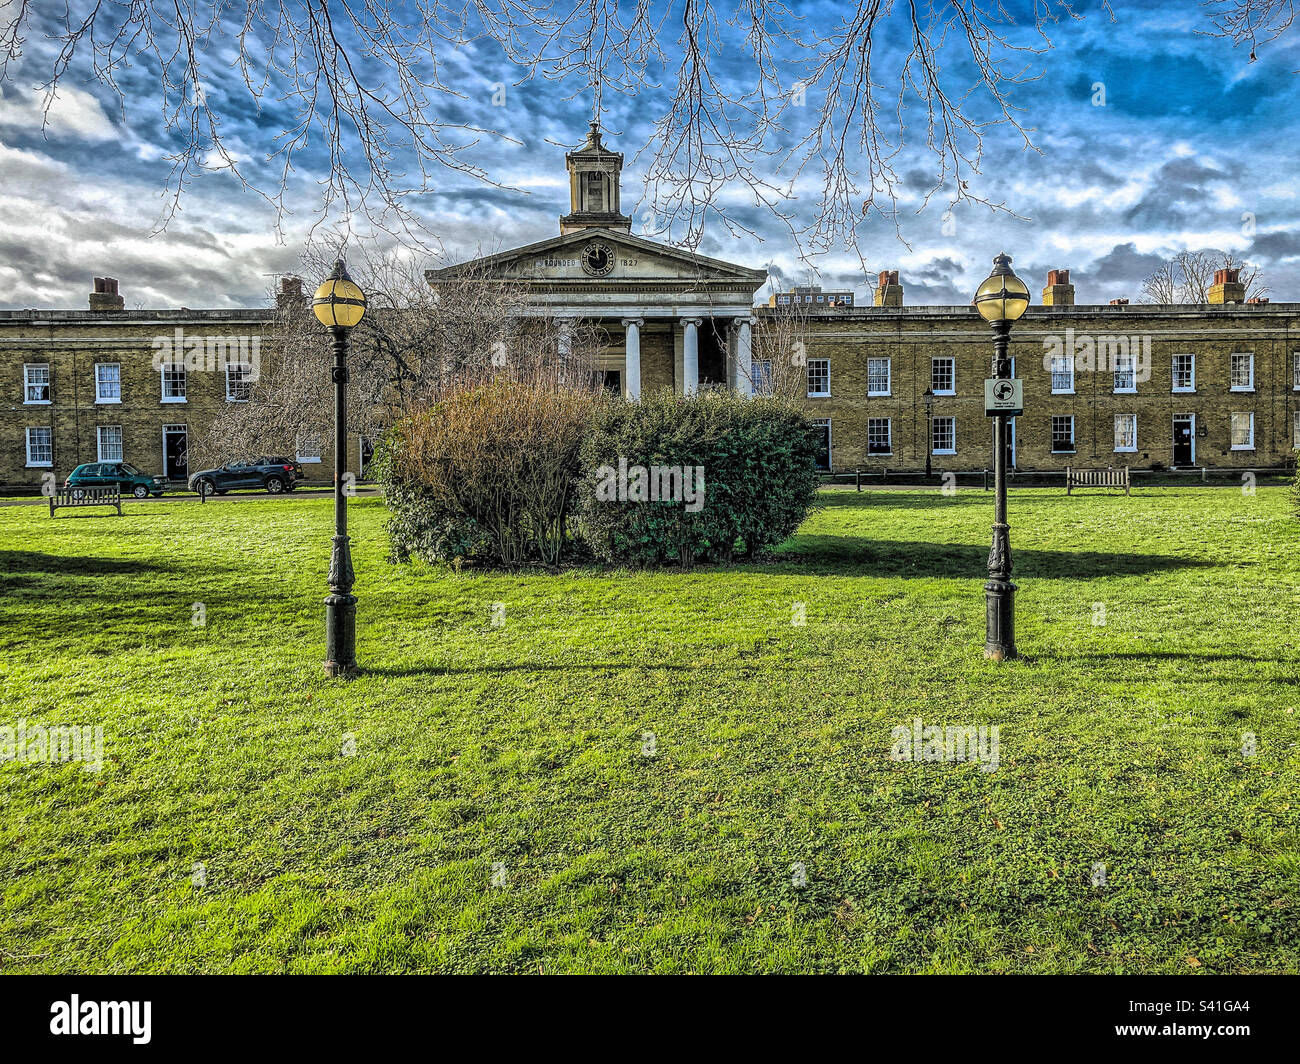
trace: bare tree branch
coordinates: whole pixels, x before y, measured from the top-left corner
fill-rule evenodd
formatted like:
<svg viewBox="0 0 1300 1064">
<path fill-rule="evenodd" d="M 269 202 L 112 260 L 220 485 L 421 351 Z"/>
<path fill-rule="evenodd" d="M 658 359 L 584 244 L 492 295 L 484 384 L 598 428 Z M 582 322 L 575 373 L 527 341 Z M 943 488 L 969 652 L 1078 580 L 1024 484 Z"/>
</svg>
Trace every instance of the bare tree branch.
<svg viewBox="0 0 1300 1064">
<path fill-rule="evenodd" d="M 1078 20 L 1067 0 L 1034 0 L 1021 28 L 1001 0 L 859 0 L 837 21 L 810 26 L 779 0 L 735 0 L 727 13 L 712 0 L 547 0 L 263 0 L 238 6 L 212 0 L 69 0 L 52 40 L 47 94 L 75 69 L 89 72 L 112 92 L 123 115 L 127 97 L 116 77 L 129 64 L 143 64 L 156 75 L 164 128 L 175 140 L 165 225 L 197 172 L 223 169 L 273 205 L 281 222 L 293 204 L 298 168 L 324 146 L 321 212 L 363 217 L 385 232 L 421 233 L 410 196 L 435 186 L 448 171 L 492 185 L 496 180 L 472 158 L 483 139 L 512 140 L 505 132 L 462 120 L 474 107 L 448 60 L 459 48 L 489 46 L 519 71 L 517 85 L 538 77 L 590 97 L 598 119 L 614 99 L 662 100 L 660 78 L 672 80 L 652 133 L 635 157 L 644 161 L 644 229 L 694 248 L 713 219 L 731 233 L 757 238 L 754 210 L 777 217 L 806 257 L 838 247 L 858 251 L 858 227 L 873 215 L 897 221 L 901 201 L 924 207 L 934 196 L 1008 210 L 979 189 L 985 136 L 1008 128 L 1025 149 L 1036 150 L 1011 96 L 1017 86 L 1038 76 L 1032 63 L 1053 45 L 1048 31 L 1062 18 Z M 230 119 L 269 106 L 288 111 L 282 132 L 257 160 L 245 157 L 229 132 Z M 0 17 L 0 78 L 11 76 L 35 16 L 30 0 L 15 0 Z M 908 188 L 895 167 L 915 155 L 932 163 L 933 178 L 924 189 Z M 816 192 L 821 203 L 808 220 L 796 221 L 793 203 Z M 671 62 L 661 42 L 676 34 Z"/>
</svg>

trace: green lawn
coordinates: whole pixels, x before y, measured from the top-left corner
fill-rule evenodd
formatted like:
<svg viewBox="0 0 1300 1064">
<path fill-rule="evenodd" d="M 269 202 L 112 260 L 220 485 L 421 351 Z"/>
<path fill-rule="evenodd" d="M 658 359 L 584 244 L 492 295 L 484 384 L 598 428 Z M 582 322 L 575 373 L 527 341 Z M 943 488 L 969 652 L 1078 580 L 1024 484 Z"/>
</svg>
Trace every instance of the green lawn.
<svg viewBox="0 0 1300 1064">
<path fill-rule="evenodd" d="M 1293 972 L 1300 968 L 1300 764 L 1296 633 L 1300 532 L 1281 489 L 1170 488 L 1068 498 L 1058 489 L 1011 493 L 1021 661 L 998 666 L 983 660 L 983 580 L 992 498 L 983 492 L 832 492 L 773 564 L 696 572 L 485 575 L 389 565 L 380 500 L 353 500 L 361 678 L 330 682 L 320 674 L 329 500 L 227 504 L 126 503 L 126 515 L 0 507 L 0 723 L 103 725 L 105 764 L 98 774 L 76 764 L 0 763 L 0 971 L 452 971 Z M 920 717 L 927 725 L 999 725 L 1000 766 L 891 760 L 891 729 Z M 491 603 L 505 603 L 505 625 L 491 626 Z M 207 626 L 192 625 L 193 603 L 205 605 Z M 791 624 L 794 604 L 805 603 L 806 626 Z M 1257 754 L 1243 755 L 1244 733 L 1256 733 Z"/>
</svg>

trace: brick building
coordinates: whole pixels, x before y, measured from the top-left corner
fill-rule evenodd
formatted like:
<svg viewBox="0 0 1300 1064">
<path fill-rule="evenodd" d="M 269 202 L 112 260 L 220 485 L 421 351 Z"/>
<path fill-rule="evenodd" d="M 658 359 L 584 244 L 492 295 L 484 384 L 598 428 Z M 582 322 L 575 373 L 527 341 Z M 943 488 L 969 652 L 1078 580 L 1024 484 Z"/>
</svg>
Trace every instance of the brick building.
<svg viewBox="0 0 1300 1064">
<path fill-rule="evenodd" d="M 1278 469 L 1288 464 L 1300 440 L 1300 304 L 1246 301 L 1236 270 L 1220 270 L 1203 305 L 1076 305 L 1068 270 L 1051 270 L 1037 304 L 1014 326 L 1010 350 L 1024 387 L 1024 414 L 1013 421 L 1012 464 L 1022 471 L 1124 465 L 1140 468 Z M 249 363 L 275 355 L 261 344 L 275 311 L 125 310 L 115 279 L 96 278 L 88 310 L 0 310 L 0 485 L 35 487 L 50 473 L 59 483 L 80 462 L 124 460 L 180 480 L 188 473 L 188 441 L 203 437 L 224 404 L 245 401 Z M 753 306 L 766 273 L 633 236 L 618 197 L 623 155 L 606 149 L 594 124 L 586 145 L 565 155 L 571 182 L 571 211 L 561 219 L 560 237 L 425 274 L 433 287 L 471 272 L 521 285 L 538 315 L 595 322 L 606 340 L 595 362 L 606 384 L 631 397 L 666 387 L 682 395 L 717 386 L 752 394 L 774 379 L 772 367 L 754 359 L 760 332 L 791 317 L 793 305 Z M 825 427 L 825 468 L 921 471 L 928 455 L 934 470 L 978 470 L 991 465 L 992 429 L 982 402 L 992 354 L 989 329 L 972 306 L 907 306 L 898 270 L 879 273 L 870 307 L 822 302 L 817 314 L 798 315 L 800 372 L 807 368 L 806 410 Z M 318 480 L 333 478 L 330 440 L 299 440 L 296 456 Z M 371 441 L 349 440 L 350 469 L 360 469 Z"/>
<path fill-rule="evenodd" d="M 807 310 L 820 311 L 838 306 L 849 307 L 854 306 L 855 300 L 853 292 L 845 290 L 826 292 L 819 286 L 793 286 L 788 292 L 777 293 L 769 296 L 767 304 L 768 308 L 799 306 Z"/>
<path fill-rule="evenodd" d="M 1015 375 L 1024 381 L 1024 415 L 1013 419 L 1012 458 L 1020 470 L 1055 470 L 1070 466 L 1194 467 L 1259 469 L 1285 466 L 1300 443 L 1300 304 L 1244 303 L 1235 270 L 1221 270 L 1204 305 L 1075 305 L 1068 270 L 1052 270 L 1043 291 L 1043 305 L 1032 305 L 1011 333 Z M 991 464 L 992 427 L 983 409 L 983 382 L 991 373 L 990 329 L 970 306 L 890 306 L 882 289 L 898 286 L 897 273 L 882 276 L 874 307 L 820 314 L 806 329 L 809 413 L 827 424 L 832 469 L 922 469 L 929 445 L 932 469 L 977 470 Z"/>
<path fill-rule="evenodd" d="M 59 484 L 79 463 L 122 460 L 181 483 L 187 478 L 191 442 L 203 437 L 224 405 L 247 400 L 253 372 L 260 368 L 265 330 L 274 317 L 273 309 L 125 311 L 115 278 L 95 278 L 87 310 L 0 310 L 0 486 L 38 488 L 49 475 Z M 332 459 L 319 440 L 301 440 L 297 454 L 309 479 L 332 479 Z M 359 461 L 360 441 L 354 441 L 353 462 Z"/>
</svg>

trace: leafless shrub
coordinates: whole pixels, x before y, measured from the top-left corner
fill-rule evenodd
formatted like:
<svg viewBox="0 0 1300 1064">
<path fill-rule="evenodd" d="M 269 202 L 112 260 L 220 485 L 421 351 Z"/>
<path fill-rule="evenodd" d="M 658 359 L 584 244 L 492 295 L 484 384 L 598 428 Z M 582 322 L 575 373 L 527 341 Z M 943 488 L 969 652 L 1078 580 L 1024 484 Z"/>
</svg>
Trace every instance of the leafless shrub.
<svg viewBox="0 0 1300 1064">
<path fill-rule="evenodd" d="M 557 321 L 530 309 L 521 288 L 470 272 L 432 292 L 412 258 L 399 251 L 375 252 L 353 247 L 348 269 L 369 298 L 366 314 L 351 334 L 349 351 L 348 426 L 350 433 L 375 440 L 400 418 L 465 387 L 488 379 L 553 379 L 558 386 L 581 390 L 590 388 L 594 356 L 606 338 L 595 324 Z M 328 448 L 333 434 L 332 338 L 316 319 L 309 304 L 315 281 L 327 275 L 333 260 L 332 249 L 312 249 L 303 258 L 303 299 L 280 299 L 275 320 L 264 335 L 261 371 L 247 402 L 225 405 L 205 436 L 191 440 L 192 457 L 205 465 L 266 451 L 293 454 L 303 439 L 311 439 Z"/>
<path fill-rule="evenodd" d="M 565 543 L 566 521 L 572 502 L 583 431 L 600 396 L 594 384 L 584 389 L 562 387 L 553 374 L 537 368 L 503 377 L 464 375 L 436 401 L 401 421 L 394 429 L 391 477 L 408 490 L 414 489 L 434 511 L 473 525 L 491 537 L 496 559 L 507 566 L 520 565 L 534 555 L 550 566 L 558 563 Z"/>
<path fill-rule="evenodd" d="M 742 366 L 740 372 L 751 376 L 754 394 L 787 399 L 805 399 L 808 389 L 806 340 L 809 311 L 801 304 L 780 305 L 760 320 L 753 333 L 752 350 L 756 372 Z"/>
</svg>

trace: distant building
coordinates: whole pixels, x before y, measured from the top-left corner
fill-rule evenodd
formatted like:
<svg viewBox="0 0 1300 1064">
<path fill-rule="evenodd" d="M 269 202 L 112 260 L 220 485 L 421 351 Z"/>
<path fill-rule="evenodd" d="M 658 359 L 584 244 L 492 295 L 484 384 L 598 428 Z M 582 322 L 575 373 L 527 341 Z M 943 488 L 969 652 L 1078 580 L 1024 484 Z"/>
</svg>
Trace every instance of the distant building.
<svg viewBox="0 0 1300 1064">
<path fill-rule="evenodd" d="M 788 292 L 780 293 L 770 296 L 767 305 L 771 308 L 798 305 L 803 305 L 813 309 L 850 308 L 855 305 L 854 294 L 849 291 L 826 292 L 819 286 L 796 286 Z"/>
</svg>

